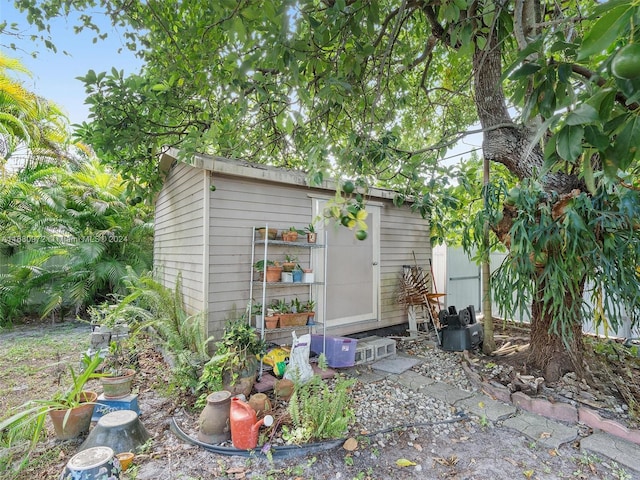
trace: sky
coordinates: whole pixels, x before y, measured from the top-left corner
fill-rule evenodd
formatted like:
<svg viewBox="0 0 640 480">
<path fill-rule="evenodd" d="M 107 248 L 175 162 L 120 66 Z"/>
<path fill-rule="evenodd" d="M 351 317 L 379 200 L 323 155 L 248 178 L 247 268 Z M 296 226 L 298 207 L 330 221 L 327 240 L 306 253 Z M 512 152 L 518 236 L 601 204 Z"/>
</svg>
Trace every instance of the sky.
<svg viewBox="0 0 640 480">
<path fill-rule="evenodd" d="M 25 75 L 14 75 L 24 86 L 38 95 L 53 101 L 69 116 L 70 123 L 80 123 L 88 118 L 88 106 L 83 104 L 86 97 L 83 83 L 75 77 L 84 76 L 91 68 L 97 72 L 110 71 L 113 66 L 127 74 L 138 72 L 142 63 L 135 55 L 124 47 L 124 41 L 105 19 L 104 25 L 109 36 L 104 40 L 92 41 L 94 35 L 90 31 L 77 34 L 73 31 L 74 21 L 62 18 L 50 23 L 52 41 L 58 49 L 57 53 L 50 51 L 40 42 L 35 43 L 26 37 L 30 34 L 38 34 L 37 29 L 30 26 L 26 20 L 26 14 L 18 12 L 13 6 L 13 0 L 0 0 L 0 21 L 17 22 L 20 31 L 27 34 L 23 39 L 9 37 L 5 35 L 0 35 L 0 49 L 9 57 L 19 59 L 32 74 L 31 78 Z M 17 50 L 8 49 L 9 43 L 15 43 Z M 31 52 L 38 52 L 36 59 L 31 56 Z M 117 49 L 123 49 L 120 54 Z M 70 55 L 64 55 L 64 50 Z"/>
</svg>

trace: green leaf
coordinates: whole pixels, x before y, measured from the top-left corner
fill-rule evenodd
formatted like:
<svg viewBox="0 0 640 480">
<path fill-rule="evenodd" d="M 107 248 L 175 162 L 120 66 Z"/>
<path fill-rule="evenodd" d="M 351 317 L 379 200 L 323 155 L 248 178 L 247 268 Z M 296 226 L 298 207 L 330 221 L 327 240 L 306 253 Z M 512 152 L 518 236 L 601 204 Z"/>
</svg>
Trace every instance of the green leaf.
<svg viewBox="0 0 640 480">
<path fill-rule="evenodd" d="M 517 69 L 511 74 L 509 78 L 513 80 L 523 77 L 527 77 L 537 72 L 541 69 L 540 65 L 533 63 L 524 63 L 521 67 Z"/>
<path fill-rule="evenodd" d="M 594 54 L 605 51 L 609 46 L 613 44 L 624 28 L 628 27 L 630 18 L 635 8 L 629 3 L 612 9 L 604 15 L 592 26 L 584 40 L 578 53 L 577 60 L 583 60 Z"/>
<path fill-rule="evenodd" d="M 582 152 L 582 141 L 584 137 L 584 128 L 580 126 L 573 126 L 569 125 L 562 128 L 557 135 L 557 142 L 556 149 L 561 158 L 571 162 L 575 160 Z"/>
<path fill-rule="evenodd" d="M 640 118 L 637 116 L 633 116 L 631 120 L 626 123 L 623 129 L 618 136 L 617 136 L 613 146 L 614 156 L 617 161 L 618 168 L 624 170 L 630 165 L 633 160 L 639 156 L 638 141 L 640 137 Z"/>
<path fill-rule="evenodd" d="M 589 123 L 594 122 L 599 120 L 599 116 L 597 110 L 589 104 L 584 103 L 579 105 L 576 109 L 568 114 L 566 121 L 566 125 L 577 125 Z"/>
</svg>

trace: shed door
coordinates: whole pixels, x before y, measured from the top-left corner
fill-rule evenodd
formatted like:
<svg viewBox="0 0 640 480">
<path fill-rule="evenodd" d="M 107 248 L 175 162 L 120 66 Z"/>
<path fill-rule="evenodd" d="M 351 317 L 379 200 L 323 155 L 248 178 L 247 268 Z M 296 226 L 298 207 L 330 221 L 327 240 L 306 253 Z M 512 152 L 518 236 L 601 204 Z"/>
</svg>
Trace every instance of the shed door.
<svg viewBox="0 0 640 480">
<path fill-rule="evenodd" d="M 320 238 L 324 238 L 323 230 L 326 229 L 328 241 L 327 260 L 327 275 L 323 275 L 327 283 L 326 316 L 324 317 L 328 327 L 378 319 L 379 287 L 379 231 L 380 206 L 367 205 L 368 217 L 368 236 L 364 241 L 356 240 L 353 230 L 330 223 L 320 226 L 321 231 Z M 316 212 L 321 212 L 326 201 L 316 200 Z"/>
</svg>

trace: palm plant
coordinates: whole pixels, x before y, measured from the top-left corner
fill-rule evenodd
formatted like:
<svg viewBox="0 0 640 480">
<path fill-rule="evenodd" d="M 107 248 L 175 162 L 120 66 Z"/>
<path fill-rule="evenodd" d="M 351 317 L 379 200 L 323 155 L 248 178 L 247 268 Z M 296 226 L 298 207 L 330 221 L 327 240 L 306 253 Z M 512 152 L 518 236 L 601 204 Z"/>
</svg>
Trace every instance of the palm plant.
<svg viewBox="0 0 640 480">
<path fill-rule="evenodd" d="M 142 204 L 131 205 L 126 201 L 127 193 L 121 178 L 111 173 L 94 159 L 84 163 L 79 169 L 63 168 L 41 164 L 25 168 L 13 176 L 0 179 L 0 231 L 4 238 L 19 238 L 18 242 L 4 250 L 9 257 L 9 267 L 0 290 L 0 313 L 5 321 L 25 307 L 27 296 L 36 294 L 44 299 L 40 307 L 43 317 L 57 309 L 74 307 L 79 308 L 104 300 L 111 293 L 125 294 L 124 279 L 129 265 L 136 273 L 148 270 L 151 264 L 152 228 L 149 208 Z M 26 237 L 39 240 L 36 244 L 20 242 Z"/>
</svg>

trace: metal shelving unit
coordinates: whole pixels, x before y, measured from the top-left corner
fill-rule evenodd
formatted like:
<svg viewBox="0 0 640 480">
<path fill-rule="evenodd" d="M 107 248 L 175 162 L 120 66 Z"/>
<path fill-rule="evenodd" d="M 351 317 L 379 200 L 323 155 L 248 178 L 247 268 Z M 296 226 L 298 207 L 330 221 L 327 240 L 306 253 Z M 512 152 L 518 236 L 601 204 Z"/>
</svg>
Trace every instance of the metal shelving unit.
<svg viewBox="0 0 640 480">
<path fill-rule="evenodd" d="M 255 328 L 260 332 L 261 339 L 266 339 L 268 335 L 280 335 L 285 332 L 300 330 L 307 330 L 310 334 L 315 329 L 322 328 L 323 342 L 323 352 L 326 333 L 326 322 L 320 317 L 318 308 L 316 308 L 314 324 L 294 327 L 281 327 L 273 329 L 266 329 L 264 319 L 267 306 L 267 301 L 286 291 L 292 294 L 296 291 L 300 291 L 305 287 L 309 299 L 317 301 L 320 292 L 322 292 L 322 315 L 326 314 L 326 290 L 327 256 L 328 248 L 326 230 L 324 234 L 324 240 L 320 243 L 309 243 L 305 241 L 290 242 L 279 240 L 272 240 L 268 238 L 269 225 L 265 224 L 265 228 L 267 233 L 264 239 L 259 238 L 258 229 L 264 227 L 252 227 L 251 279 L 248 312 L 250 318 L 254 300 L 254 292 L 259 289 L 261 297 L 262 312 L 256 322 Z M 310 283 L 296 282 L 266 282 L 266 268 L 269 254 L 285 253 L 286 249 L 299 249 L 308 250 L 310 266 L 314 272 L 314 282 Z M 322 278 L 318 278 L 312 251 L 321 248 L 323 252 L 321 259 L 323 265 Z M 264 260 L 265 269 L 261 280 L 254 279 L 255 271 L 253 265 L 260 259 Z M 263 375 L 264 367 L 263 362 L 260 361 L 259 377 Z"/>
</svg>

